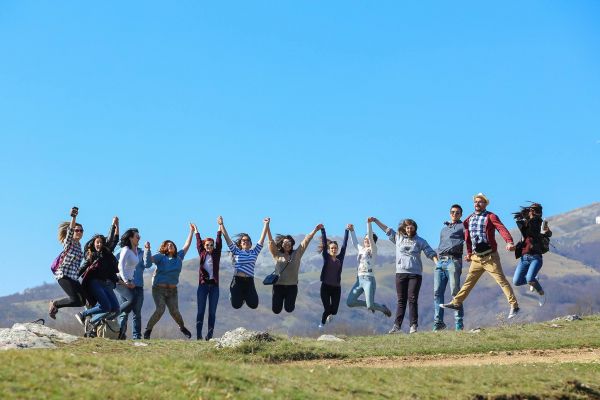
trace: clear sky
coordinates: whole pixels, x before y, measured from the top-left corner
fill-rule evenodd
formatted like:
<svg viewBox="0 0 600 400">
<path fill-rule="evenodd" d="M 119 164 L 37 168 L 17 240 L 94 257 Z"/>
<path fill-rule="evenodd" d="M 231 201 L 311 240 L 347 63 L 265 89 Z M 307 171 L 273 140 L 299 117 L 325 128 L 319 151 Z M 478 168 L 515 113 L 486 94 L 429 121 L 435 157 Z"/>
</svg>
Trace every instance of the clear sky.
<svg viewBox="0 0 600 400">
<path fill-rule="evenodd" d="M 160 240 L 171 239 L 182 245 L 190 220 L 197 223 L 201 233 L 214 235 L 216 215 L 222 214 L 230 232 L 247 231 L 257 238 L 263 216 L 271 216 L 273 232 L 303 233 L 322 221 L 331 234 L 342 234 L 345 223 L 354 222 L 364 232 L 363 221 L 372 214 L 393 227 L 406 216 L 419 222 L 419 234 L 436 247 L 439 231 L 450 205 L 456 201 L 471 211 L 473 194 L 483 190 L 491 199 L 490 207 L 511 227 L 510 213 L 527 200 L 541 201 L 548 216 L 600 201 L 600 1 L 536 1 L 470 2 L 326 1 L 153 2 L 149 1 L 58 2 L 5 0 L 0 4 L 0 162 L 2 225 L 0 232 L 0 296 L 53 280 L 48 265 L 61 250 L 55 230 L 74 204 L 79 206 L 86 239 L 96 232 L 105 233 L 114 214 L 120 216 L 123 228 L 136 226 L 156 250 Z"/>
</svg>

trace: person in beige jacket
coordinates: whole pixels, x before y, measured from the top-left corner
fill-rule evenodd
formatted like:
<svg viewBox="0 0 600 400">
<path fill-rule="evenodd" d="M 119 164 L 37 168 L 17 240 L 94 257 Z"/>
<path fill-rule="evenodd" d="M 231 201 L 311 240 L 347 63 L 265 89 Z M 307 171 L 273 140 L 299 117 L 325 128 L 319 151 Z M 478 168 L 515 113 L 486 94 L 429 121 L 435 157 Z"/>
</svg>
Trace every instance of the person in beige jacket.
<svg viewBox="0 0 600 400">
<path fill-rule="evenodd" d="M 286 312 L 291 313 L 295 308 L 295 303 L 298 291 L 298 278 L 301 259 L 314 235 L 324 226 L 320 223 L 307 235 L 296 249 L 294 249 L 295 241 L 291 235 L 284 235 L 278 234 L 274 240 L 270 228 L 267 232 L 269 241 L 269 250 L 275 262 L 275 273 L 280 277 L 273 286 L 272 297 L 272 310 L 275 314 L 279 314 L 284 308 Z"/>
</svg>

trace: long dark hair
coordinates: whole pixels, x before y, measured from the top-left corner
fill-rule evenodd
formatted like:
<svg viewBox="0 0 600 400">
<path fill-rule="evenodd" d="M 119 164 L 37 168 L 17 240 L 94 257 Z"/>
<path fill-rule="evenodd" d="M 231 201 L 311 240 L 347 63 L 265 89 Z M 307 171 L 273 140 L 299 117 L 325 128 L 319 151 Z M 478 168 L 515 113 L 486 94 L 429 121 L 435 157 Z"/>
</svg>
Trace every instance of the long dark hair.
<svg viewBox="0 0 600 400">
<path fill-rule="evenodd" d="M 137 228 L 131 228 L 127 230 L 126 230 L 122 236 L 121 236 L 119 244 L 121 248 L 123 248 L 127 247 L 131 249 L 131 239 L 135 234 L 139 234 L 139 232 Z"/>
<path fill-rule="evenodd" d="M 283 241 L 287 239 L 288 240 L 292 243 L 292 248 L 290 251 L 290 255 L 295 245 L 295 241 L 293 237 L 291 235 L 287 235 L 277 234 L 275 238 L 275 243 L 277 248 L 279 252 L 283 253 L 285 252 L 283 248 Z"/>
<path fill-rule="evenodd" d="M 84 247 L 84 251 L 87 259 L 97 253 L 100 253 L 104 250 L 106 245 L 107 239 L 104 235 L 99 234 L 95 234 L 91 239 L 87 241 Z M 95 248 L 94 243 L 96 239 L 101 239 L 102 241 L 102 246 L 101 251 L 97 252 Z"/>
</svg>

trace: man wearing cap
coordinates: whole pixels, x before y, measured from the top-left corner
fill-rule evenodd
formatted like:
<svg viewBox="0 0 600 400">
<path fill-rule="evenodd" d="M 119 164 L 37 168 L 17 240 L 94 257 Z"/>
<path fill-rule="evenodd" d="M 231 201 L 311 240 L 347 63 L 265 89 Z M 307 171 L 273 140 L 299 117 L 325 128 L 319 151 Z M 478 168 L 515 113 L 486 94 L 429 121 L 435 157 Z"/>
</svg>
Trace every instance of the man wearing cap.
<svg viewBox="0 0 600 400">
<path fill-rule="evenodd" d="M 467 217 L 463 224 L 464 228 L 467 253 L 465 260 L 471 262 L 469 271 L 463 286 L 450 303 L 439 305 L 443 308 L 458 310 L 483 273 L 487 271 L 496 281 L 503 291 L 510 305 L 509 319 L 517 315 L 519 308 L 517 300 L 511 287 L 503 272 L 497 250 L 497 244 L 495 238 L 495 230 L 497 230 L 505 241 L 507 250 L 514 251 L 515 247 L 512 236 L 496 215 L 486 210 L 489 200 L 483 193 L 479 193 L 473 197 L 474 203 L 474 213 Z"/>
</svg>

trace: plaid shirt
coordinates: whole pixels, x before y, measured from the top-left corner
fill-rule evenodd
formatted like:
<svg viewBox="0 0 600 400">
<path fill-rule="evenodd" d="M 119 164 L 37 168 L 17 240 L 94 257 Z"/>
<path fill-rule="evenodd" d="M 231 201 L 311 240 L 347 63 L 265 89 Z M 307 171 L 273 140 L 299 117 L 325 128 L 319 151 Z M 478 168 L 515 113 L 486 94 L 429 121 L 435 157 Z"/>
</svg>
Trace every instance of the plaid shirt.
<svg viewBox="0 0 600 400">
<path fill-rule="evenodd" d="M 485 229 L 485 223 L 487 216 L 489 213 L 487 210 L 479 214 L 473 214 L 469 219 L 469 233 L 473 244 L 484 243 L 489 243 Z"/>
<path fill-rule="evenodd" d="M 65 240 L 63 241 L 64 251 L 65 254 L 62 262 L 55 274 L 55 278 L 58 280 L 65 277 L 75 280 L 78 280 L 78 272 L 83 257 L 83 253 L 81 245 L 79 242 L 73 242 L 73 237 L 74 231 L 70 226 L 67 230 L 67 234 Z"/>
</svg>

